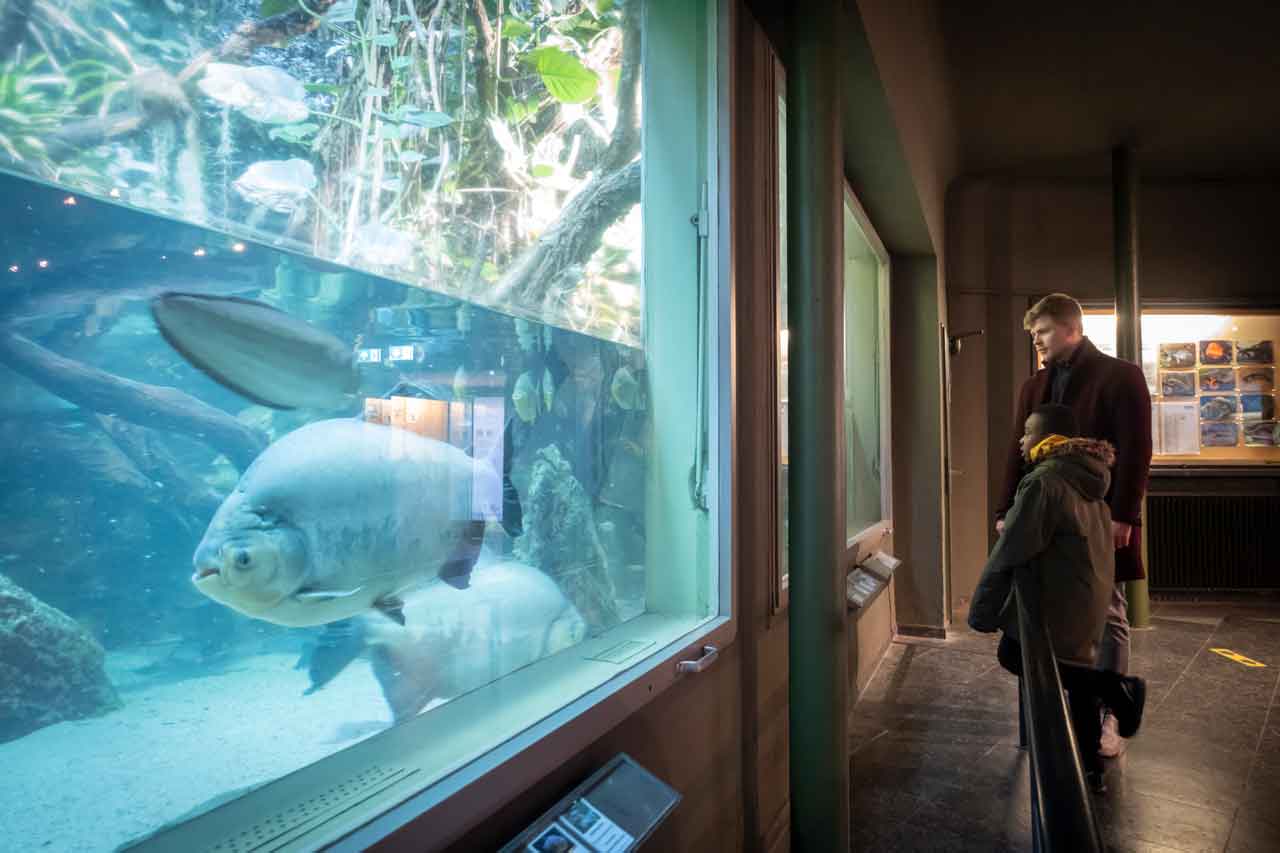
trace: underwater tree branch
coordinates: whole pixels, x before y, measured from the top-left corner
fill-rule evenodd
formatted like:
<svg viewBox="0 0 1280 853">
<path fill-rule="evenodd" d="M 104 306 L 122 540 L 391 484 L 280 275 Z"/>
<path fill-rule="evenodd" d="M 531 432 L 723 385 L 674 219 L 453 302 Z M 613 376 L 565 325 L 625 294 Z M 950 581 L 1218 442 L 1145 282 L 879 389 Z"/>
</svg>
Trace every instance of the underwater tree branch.
<svg viewBox="0 0 1280 853">
<path fill-rule="evenodd" d="M 264 434 L 243 424 L 230 415 L 175 388 L 151 385 L 123 378 L 54 353 L 22 335 L 9 331 L 0 335 L 0 361 L 57 396 L 92 412 L 117 416 L 132 423 L 200 438 L 226 456 L 242 472 L 269 443 Z"/>
</svg>

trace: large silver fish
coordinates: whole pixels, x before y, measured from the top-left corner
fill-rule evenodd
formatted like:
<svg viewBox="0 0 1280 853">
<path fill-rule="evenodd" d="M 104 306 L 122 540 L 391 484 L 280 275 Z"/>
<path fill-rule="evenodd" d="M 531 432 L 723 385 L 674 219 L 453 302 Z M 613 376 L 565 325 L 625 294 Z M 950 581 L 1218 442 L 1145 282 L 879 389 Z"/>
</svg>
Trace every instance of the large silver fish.
<svg viewBox="0 0 1280 853">
<path fill-rule="evenodd" d="M 498 517 L 502 500 L 502 480 L 487 462 L 475 460 L 456 447 L 398 428 L 346 418 L 312 423 L 281 438 L 256 459 L 215 514 L 193 558 L 195 587 L 203 594 L 249 616 L 288 626 L 322 625 L 376 609 L 403 623 L 401 592 L 436 578 L 464 588 L 479 552 L 486 521 Z"/>
<path fill-rule="evenodd" d="M 510 560 L 479 564 L 472 573 L 470 587 L 463 592 L 442 584 L 433 584 L 406 594 L 404 608 L 407 624 L 401 627 L 375 615 L 328 626 L 308 660 L 311 680 L 309 694 L 323 687 L 357 657 L 366 655 L 396 721 L 417 714 L 433 702 L 449 699 L 477 688 L 584 640 L 588 626 L 578 611 L 549 576 L 530 566 Z"/>
<path fill-rule="evenodd" d="M 151 308 L 157 327 L 168 343 L 191 363 L 217 381 L 256 403 L 279 409 L 314 408 L 333 410 L 351 405 L 359 384 L 353 347 L 322 330 L 264 303 L 236 297 L 169 292 L 152 299 Z"/>
</svg>

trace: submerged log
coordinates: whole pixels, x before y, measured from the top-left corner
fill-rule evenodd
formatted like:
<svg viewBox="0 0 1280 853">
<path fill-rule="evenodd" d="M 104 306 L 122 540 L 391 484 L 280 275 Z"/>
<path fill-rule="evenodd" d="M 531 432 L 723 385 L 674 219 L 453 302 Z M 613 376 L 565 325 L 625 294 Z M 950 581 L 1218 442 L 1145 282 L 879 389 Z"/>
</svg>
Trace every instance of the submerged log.
<svg viewBox="0 0 1280 853">
<path fill-rule="evenodd" d="M 137 424 L 199 438 L 222 453 L 243 472 L 268 443 L 264 434 L 243 424 L 230 415 L 175 388 L 151 385 L 123 378 L 54 353 L 21 335 L 8 331 L 0 335 L 0 361 L 59 397 L 97 414 L 114 415 Z"/>
</svg>

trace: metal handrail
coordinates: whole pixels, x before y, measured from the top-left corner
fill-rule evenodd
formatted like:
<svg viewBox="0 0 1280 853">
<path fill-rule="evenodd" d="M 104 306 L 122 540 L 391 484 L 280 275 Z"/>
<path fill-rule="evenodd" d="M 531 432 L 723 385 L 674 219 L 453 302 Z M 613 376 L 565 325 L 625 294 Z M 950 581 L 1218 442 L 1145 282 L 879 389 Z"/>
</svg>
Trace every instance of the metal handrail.
<svg viewBox="0 0 1280 853">
<path fill-rule="evenodd" d="M 1018 616 L 1023 675 L 1020 681 L 1020 695 L 1031 759 L 1031 800 L 1033 847 L 1034 851 L 1069 851 L 1073 853 L 1101 853 L 1105 848 L 1087 788 L 1056 660 L 1040 606 L 1041 596 L 1038 576 L 1024 567 L 1016 572 L 1013 587 Z"/>
</svg>

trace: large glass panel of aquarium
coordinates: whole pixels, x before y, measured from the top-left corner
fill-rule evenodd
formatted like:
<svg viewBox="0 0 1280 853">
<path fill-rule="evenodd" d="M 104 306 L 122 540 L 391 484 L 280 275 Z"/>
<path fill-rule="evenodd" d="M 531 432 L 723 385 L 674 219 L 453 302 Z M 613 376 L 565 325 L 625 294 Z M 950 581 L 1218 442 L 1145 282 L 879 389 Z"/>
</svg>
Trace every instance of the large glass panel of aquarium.
<svg viewBox="0 0 1280 853">
<path fill-rule="evenodd" d="M 853 199 L 846 192 L 844 211 L 844 401 L 846 502 L 846 536 L 851 539 L 887 516 L 882 501 L 881 463 L 882 435 L 880 396 L 883 354 L 881 311 L 887 264 L 861 223 Z"/>
<path fill-rule="evenodd" d="M 437 798 L 646 672 L 729 616 L 721 591 L 721 353 L 714 15 L 682 0 L 611 2 L 216 2 L 187 4 L 33 0 L 25 26 L 0 32 L 0 143 L 6 227 L 0 230 L 0 513 L 0 822 L 8 845 L 60 851 L 234 849 L 248 837 L 313 850 L 409 798 Z M 287 163 L 268 180 L 269 198 L 242 180 L 258 163 Z"/>
<path fill-rule="evenodd" d="M 11 0 L 0 18 L 0 167 L 81 192 L 493 306 L 514 315 L 637 345 L 643 304 L 636 267 L 628 252 L 639 223 L 627 214 L 640 200 L 638 73 L 639 14 L 623 15 L 628 4 L 611 0 L 518 0 L 482 3 L 423 0 Z"/>
</svg>

